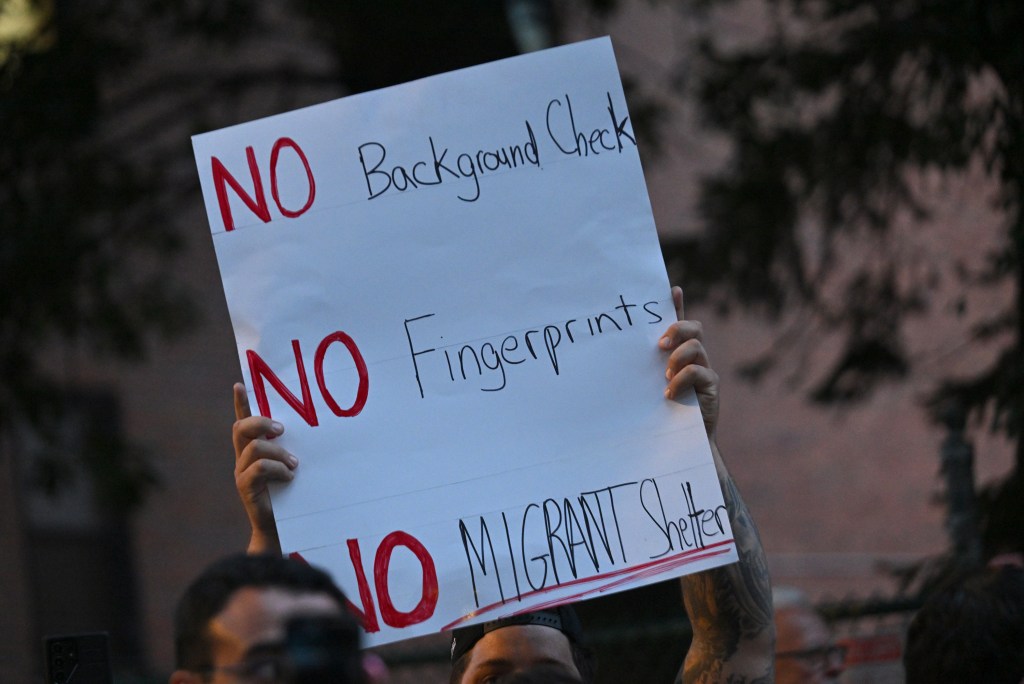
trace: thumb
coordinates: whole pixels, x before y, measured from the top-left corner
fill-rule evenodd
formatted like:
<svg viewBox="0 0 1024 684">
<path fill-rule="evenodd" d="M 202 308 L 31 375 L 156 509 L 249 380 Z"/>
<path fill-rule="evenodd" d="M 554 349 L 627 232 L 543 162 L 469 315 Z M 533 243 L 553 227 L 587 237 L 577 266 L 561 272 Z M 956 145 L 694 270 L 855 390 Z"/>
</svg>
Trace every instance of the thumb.
<svg viewBox="0 0 1024 684">
<path fill-rule="evenodd" d="M 673 286 L 671 291 L 673 302 L 678 320 L 684 320 L 684 302 L 682 289 L 678 286 Z"/>
</svg>

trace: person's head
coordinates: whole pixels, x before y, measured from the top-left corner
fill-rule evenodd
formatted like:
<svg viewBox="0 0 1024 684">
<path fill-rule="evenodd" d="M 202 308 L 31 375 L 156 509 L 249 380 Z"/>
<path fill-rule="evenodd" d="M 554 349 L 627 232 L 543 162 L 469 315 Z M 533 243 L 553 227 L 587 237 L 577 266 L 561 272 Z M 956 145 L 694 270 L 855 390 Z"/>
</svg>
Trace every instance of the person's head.
<svg viewBox="0 0 1024 684">
<path fill-rule="evenodd" d="M 780 587 L 773 590 L 774 619 L 776 632 L 775 684 L 817 684 L 836 681 L 843 668 L 843 651 L 833 643 L 830 629 L 802 591 L 788 587 Z"/>
<path fill-rule="evenodd" d="M 557 608 L 532 612 L 455 630 L 453 634 L 451 649 L 452 670 L 449 684 L 479 684 L 490 679 L 497 680 L 544 667 L 548 672 L 560 672 L 571 681 L 580 681 L 586 684 L 593 682 L 594 663 L 592 654 L 582 642 L 582 627 L 574 610 L 566 605 Z"/>
<path fill-rule="evenodd" d="M 990 684 L 1020 684 L 1024 679 L 1024 570 L 1018 567 L 1004 566 L 986 569 L 941 590 L 928 599 L 912 621 L 908 631 L 904 660 L 907 683 L 972 681 Z"/>
<path fill-rule="evenodd" d="M 294 653 L 312 655 L 320 661 L 298 665 L 305 668 L 326 667 L 339 675 L 341 682 L 364 682 L 359 651 L 359 632 L 355 618 L 346 611 L 344 595 L 327 574 L 298 560 L 269 555 L 254 556 L 237 554 L 210 565 L 187 589 L 178 606 L 175 622 L 176 671 L 171 675 L 171 684 L 230 683 L 276 684 L 287 681 L 297 662 Z"/>
</svg>

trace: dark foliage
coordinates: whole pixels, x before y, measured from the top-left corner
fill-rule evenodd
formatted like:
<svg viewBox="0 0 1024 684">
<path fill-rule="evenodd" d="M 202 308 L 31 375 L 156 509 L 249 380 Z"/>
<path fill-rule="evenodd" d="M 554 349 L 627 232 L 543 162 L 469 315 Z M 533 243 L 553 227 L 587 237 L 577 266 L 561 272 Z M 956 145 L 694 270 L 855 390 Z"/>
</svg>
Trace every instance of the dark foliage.
<svg viewBox="0 0 1024 684">
<path fill-rule="evenodd" d="M 108 110 L 101 91 L 137 59 L 143 46 L 133 36 L 144 4 L 146 15 L 172 19 L 175 13 L 158 3 L 141 3 L 119 12 L 118 3 L 69 3 L 40 3 L 36 30 L 4 48 L 0 72 L 0 175 L 0 277 L 0 431 L 29 430 L 50 440 L 53 454 L 59 454 L 59 422 L 68 403 L 65 389 L 47 367 L 45 352 L 61 341 L 85 342 L 91 353 L 134 359 L 143 357 L 149 332 L 172 335 L 187 328 L 196 318 L 187 294 L 165 276 L 180 241 L 161 210 L 162 171 L 131 156 L 129 147 L 107 135 L 120 113 Z M 152 474 L 132 448 L 110 438 L 90 451 L 85 464 L 102 490 L 118 490 L 110 499 L 130 508 L 153 482 Z M 60 474 L 75 471 L 55 455 L 43 459 L 35 476 L 50 488 L 60 484 Z"/>
<path fill-rule="evenodd" d="M 940 275 L 912 261 L 900 250 L 896 216 L 910 216 L 926 230 L 931 209 L 915 190 L 913 179 L 928 171 L 957 173 L 981 164 L 998 189 L 991 199 L 1003 216 L 1005 233 L 982 271 L 956 273 L 961 288 L 1013 284 L 1014 298 L 998 315 L 971 330 L 972 341 L 1004 345 L 991 367 L 974 377 L 949 378 L 937 386 L 926 404 L 937 418 L 948 401 L 955 400 L 976 420 L 989 419 L 992 428 L 1017 441 L 1016 470 L 1005 482 L 981 492 L 985 553 L 1024 548 L 1024 477 L 1024 268 L 1024 79 L 1024 5 L 1014 0 L 765 0 L 777 22 L 768 36 L 744 47 L 724 47 L 710 34 L 700 46 L 703 68 L 695 80 L 706 123 L 729 136 L 733 155 L 725 170 L 705 182 L 701 202 L 708 229 L 693 243 L 666 247 L 666 259 L 685 264 L 688 283 L 723 308 L 742 305 L 775 317 L 796 306 L 812 313 L 816 332 L 841 338 L 841 351 L 809 391 L 815 402 L 842 402 L 864 398 L 879 381 L 904 377 L 915 365 L 902 334 L 906 323 L 935 303 L 930 295 Z M 754 379 L 772 368 L 786 345 L 780 345 L 744 369 Z M 707 0 L 697 5 L 718 12 L 737 8 L 730 0 Z"/>
</svg>

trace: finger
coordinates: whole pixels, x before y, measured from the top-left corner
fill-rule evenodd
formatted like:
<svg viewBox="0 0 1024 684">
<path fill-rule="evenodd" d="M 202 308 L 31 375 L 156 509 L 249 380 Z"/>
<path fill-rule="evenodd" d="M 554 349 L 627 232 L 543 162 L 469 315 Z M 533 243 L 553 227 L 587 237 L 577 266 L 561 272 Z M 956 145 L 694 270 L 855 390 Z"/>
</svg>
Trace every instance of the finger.
<svg viewBox="0 0 1024 684">
<path fill-rule="evenodd" d="M 298 460 L 276 440 L 264 439 L 261 432 L 258 438 L 245 440 L 246 442 L 239 451 L 236 460 L 236 469 L 242 470 L 260 459 L 269 459 L 289 464 L 293 466 L 298 464 Z"/>
<path fill-rule="evenodd" d="M 279 446 L 266 441 L 254 441 L 242 453 L 234 465 L 234 476 L 237 480 L 244 474 L 250 471 L 259 473 L 269 468 L 276 473 L 282 473 L 286 470 L 290 473 L 299 466 L 299 460 Z M 287 480 L 291 480 L 290 474 Z"/>
<path fill-rule="evenodd" d="M 284 433 L 284 425 L 275 420 L 261 416 L 251 416 L 237 421 L 233 424 L 233 432 L 243 439 L 249 440 L 258 438 L 269 435 L 278 436 Z"/>
<path fill-rule="evenodd" d="M 232 439 L 237 459 L 250 442 L 264 438 L 280 436 L 284 431 L 284 426 L 280 423 L 269 418 L 258 416 L 251 416 L 238 420 L 232 425 Z"/>
<path fill-rule="evenodd" d="M 710 368 L 695 364 L 688 364 L 671 377 L 665 391 L 665 398 L 674 399 L 683 391 L 692 388 L 699 392 L 703 391 L 712 390 L 718 385 L 718 375 Z"/>
<path fill-rule="evenodd" d="M 666 373 L 666 379 L 671 380 L 672 377 L 678 373 L 688 365 L 697 365 L 710 368 L 710 362 L 706 350 L 701 342 L 696 339 L 690 339 L 678 347 L 671 353 L 667 362 Z"/>
<path fill-rule="evenodd" d="M 281 462 L 267 459 L 261 459 L 236 475 L 236 485 L 239 492 L 243 497 L 248 497 L 251 501 L 265 490 L 270 482 L 289 482 L 294 479 L 295 475 L 293 471 Z"/>
<path fill-rule="evenodd" d="M 233 395 L 236 420 L 240 420 L 252 416 L 245 386 L 241 383 L 235 383 L 233 386 Z"/>
<path fill-rule="evenodd" d="M 691 339 L 702 340 L 703 336 L 703 331 L 702 324 L 698 321 L 694 321 L 680 320 L 670 326 L 659 340 L 659 347 L 664 350 L 672 350 Z"/>
<path fill-rule="evenodd" d="M 678 286 L 672 286 L 671 291 L 674 306 L 676 311 L 677 319 L 681 321 L 684 320 L 684 301 L 682 288 Z"/>
</svg>

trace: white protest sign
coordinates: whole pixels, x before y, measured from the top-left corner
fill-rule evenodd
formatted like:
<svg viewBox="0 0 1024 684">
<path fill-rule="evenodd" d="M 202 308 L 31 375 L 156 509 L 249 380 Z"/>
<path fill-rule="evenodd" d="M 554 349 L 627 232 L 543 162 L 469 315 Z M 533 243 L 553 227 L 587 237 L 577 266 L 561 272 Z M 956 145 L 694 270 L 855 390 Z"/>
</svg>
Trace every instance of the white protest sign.
<svg viewBox="0 0 1024 684">
<path fill-rule="evenodd" d="M 331 571 L 360 613 L 372 645 L 641 585 L 735 561 L 736 551 L 699 411 L 692 396 L 677 403 L 663 399 L 665 358 L 656 341 L 675 317 L 636 146 L 609 39 L 599 39 L 424 79 L 197 136 L 193 140 L 208 216 L 252 406 L 287 426 L 279 442 L 301 460 L 295 481 L 272 492 L 283 548 Z"/>
</svg>

